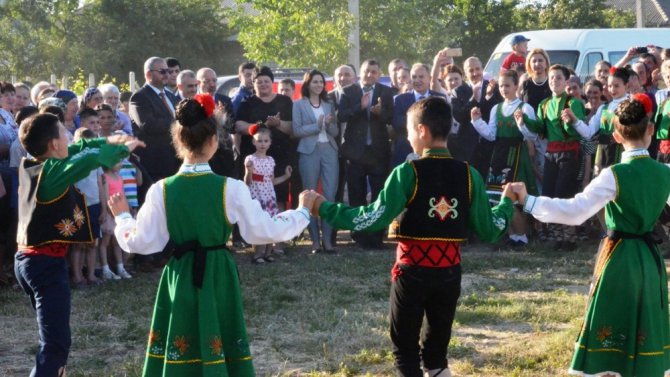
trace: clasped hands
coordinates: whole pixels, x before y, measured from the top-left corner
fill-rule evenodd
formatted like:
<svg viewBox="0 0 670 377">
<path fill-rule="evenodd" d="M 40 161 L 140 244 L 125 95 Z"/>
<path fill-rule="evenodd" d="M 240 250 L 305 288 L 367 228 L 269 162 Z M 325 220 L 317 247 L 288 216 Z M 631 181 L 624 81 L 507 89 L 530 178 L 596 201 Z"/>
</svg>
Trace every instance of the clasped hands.
<svg viewBox="0 0 670 377">
<path fill-rule="evenodd" d="M 317 192 L 313 190 L 305 190 L 299 194 L 299 206 L 307 208 L 310 212 L 312 216 L 317 217 L 319 216 L 319 209 L 321 205 L 326 199 L 322 195 Z"/>
<path fill-rule="evenodd" d="M 526 201 L 528 193 L 524 182 L 511 182 L 503 185 L 503 190 L 502 195 L 509 198 L 514 202 L 518 202 L 519 204 L 524 205 Z"/>
</svg>

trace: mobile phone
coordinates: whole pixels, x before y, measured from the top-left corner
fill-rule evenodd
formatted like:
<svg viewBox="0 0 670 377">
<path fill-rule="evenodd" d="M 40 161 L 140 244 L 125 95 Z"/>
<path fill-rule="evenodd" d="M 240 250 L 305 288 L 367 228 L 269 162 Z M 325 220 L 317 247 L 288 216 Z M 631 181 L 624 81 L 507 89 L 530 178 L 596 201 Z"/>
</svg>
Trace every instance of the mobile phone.
<svg viewBox="0 0 670 377">
<path fill-rule="evenodd" d="M 648 48 L 646 47 L 636 47 L 635 51 L 637 52 L 635 53 L 641 54 L 648 53 Z"/>
<path fill-rule="evenodd" d="M 462 48 L 449 48 L 446 52 L 446 56 L 451 57 L 461 57 L 462 55 Z"/>
</svg>

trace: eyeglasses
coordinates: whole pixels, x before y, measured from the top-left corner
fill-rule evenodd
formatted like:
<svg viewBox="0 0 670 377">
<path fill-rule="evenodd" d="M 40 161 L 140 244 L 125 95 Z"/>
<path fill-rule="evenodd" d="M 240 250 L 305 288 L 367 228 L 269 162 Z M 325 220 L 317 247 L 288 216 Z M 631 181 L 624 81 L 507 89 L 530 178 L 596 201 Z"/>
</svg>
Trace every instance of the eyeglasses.
<svg viewBox="0 0 670 377">
<path fill-rule="evenodd" d="M 162 75 L 167 75 L 169 71 L 168 69 L 152 69 L 149 71 L 157 72 L 161 74 Z"/>
</svg>

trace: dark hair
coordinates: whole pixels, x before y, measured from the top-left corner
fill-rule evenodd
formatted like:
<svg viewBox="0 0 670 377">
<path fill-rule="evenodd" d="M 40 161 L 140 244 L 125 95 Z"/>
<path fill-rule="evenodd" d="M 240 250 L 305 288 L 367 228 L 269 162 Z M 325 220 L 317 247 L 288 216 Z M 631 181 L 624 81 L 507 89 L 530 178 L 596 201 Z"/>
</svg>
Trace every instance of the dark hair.
<svg viewBox="0 0 670 377">
<path fill-rule="evenodd" d="M 504 78 L 511 78 L 515 86 L 518 86 L 519 82 L 519 76 L 516 70 L 510 70 L 501 71 L 499 75 L 499 77 Z"/>
<path fill-rule="evenodd" d="M 172 57 L 166 57 L 165 60 L 166 64 L 168 68 L 172 68 L 178 66 L 181 68 L 181 64 L 180 63 L 176 58 Z"/>
<path fill-rule="evenodd" d="M 1 81 L 0 84 L 0 93 L 3 94 L 10 92 L 14 92 L 15 94 L 15 87 L 9 82 L 5 81 Z"/>
<path fill-rule="evenodd" d="M 98 115 L 97 111 L 93 109 L 87 107 L 83 107 L 78 114 L 81 121 L 83 121 L 88 118 L 93 116 L 97 117 Z"/>
<path fill-rule="evenodd" d="M 128 91 L 123 91 L 125 92 L 121 92 L 120 97 L 120 102 L 125 102 L 129 101 L 132 96 L 133 93 Z"/>
<path fill-rule="evenodd" d="M 110 105 L 105 103 L 100 103 L 102 104 L 97 105 L 95 109 L 97 113 L 98 112 L 103 111 L 108 111 L 112 113 L 113 114 L 115 113 L 111 106 Z"/>
<path fill-rule="evenodd" d="M 442 68 L 441 74 L 441 78 L 444 79 L 450 73 L 456 73 L 460 75 L 462 77 L 464 76 L 464 72 L 461 68 L 454 64 L 448 64 Z"/>
<path fill-rule="evenodd" d="M 266 76 L 270 78 L 270 80 L 274 82 L 274 76 L 271 69 L 270 68 L 266 66 L 261 66 L 263 67 L 256 67 L 254 71 L 253 77 L 253 81 L 255 81 L 258 76 Z"/>
<path fill-rule="evenodd" d="M 594 78 L 588 81 L 584 84 L 584 88 L 585 88 L 590 85 L 590 86 L 594 86 L 598 87 L 601 92 L 604 91 L 604 87 L 602 83 L 598 80 Z"/>
<path fill-rule="evenodd" d="M 39 113 L 39 111 L 37 107 L 29 105 L 29 106 L 22 107 L 22 108 L 18 110 L 15 116 L 15 121 L 18 126 L 20 126 L 23 121 L 32 116 Z"/>
<path fill-rule="evenodd" d="M 427 126 L 431 134 L 434 139 L 442 139 L 446 140 L 452 127 L 452 108 L 442 97 L 430 97 L 414 103 L 407 111 L 407 115 L 408 119 L 412 119 L 415 127 L 421 124 Z"/>
<path fill-rule="evenodd" d="M 240 64 L 238 68 L 238 73 L 240 73 L 244 70 L 252 69 L 252 70 L 256 69 L 256 64 L 253 62 L 246 62 L 241 64 Z"/>
<path fill-rule="evenodd" d="M 279 83 L 281 84 L 288 85 L 293 89 L 295 89 L 296 83 L 295 85 L 295 81 L 289 78 L 283 78 Z"/>
<path fill-rule="evenodd" d="M 380 68 L 381 70 L 381 67 L 380 62 L 374 59 L 368 59 L 364 61 L 363 61 L 361 65 L 361 68 L 363 65 L 372 66 L 376 66 Z"/>
<path fill-rule="evenodd" d="M 45 113 L 56 115 L 60 121 L 60 122 L 64 122 L 64 113 L 61 107 L 59 106 L 52 105 L 48 105 L 48 106 L 43 107 L 39 112 L 43 114 L 47 114 Z"/>
<path fill-rule="evenodd" d="M 89 129 L 84 127 L 80 127 L 75 131 L 74 136 L 74 140 L 78 141 L 82 139 L 90 139 L 97 138 L 97 136 L 94 132 Z"/>
<path fill-rule="evenodd" d="M 647 52 L 648 53 L 644 53 L 639 56 L 639 59 L 642 59 L 651 58 L 655 65 L 658 65 L 658 62 L 656 56 L 652 54 Z"/>
<path fill-rule="evenodd" d="M 632 70 L 628 68 L 622 67 L 618 67 L 609 75 L 611 76 L 620 79 L 626 84 L 628 83 Z"/>
<path fill-rule="evenodd" d="M 565 66 L 561 64 L 555 64 L 551 66 L 550 66 L 548 70 L 549 71 L 558 70 L 562 72 L 566 81 L 567 81 L 570 76 L 570 70 Z"/>
<path fill-rule="evenodd" d="M 321 93 L 319 93 L 319 97 L 323 102 L 327 101 L 327 91 L 325 86 L 326 82 L 325 75 L 321 72 L 317 70 L 312 70 L 306 73 L 303 78 L 303 83 L 301 88 L 301 92 L 302 98 L 309 98 L 310 94 L 309 87 L 312 81 L 316 75 L 320 75 L 323 81 L 324 87 Z"/>
<path fill-rule="evenodd" d="M 48 145 L 51 140 L 58 139 L 60 136 L 59 121 L 58 117 L 52 114 L 46 113 L 32 116 L 25 120 L 19 130 L 19 139 L 26 152 L 35 157 L 43 156 L 48 150 Z"/>
<path fill-rule="evenodd" d="M 616 118 L 614 122 L 616 131 L 626 140 L 638 140 L 643 137 L 649 124 L 649 118 L 647 115 L 644 105 L 639 101 L 632 99 L 628 99 L 621 102 L 617 107 L 615 111 Z"/>
<path fill-rule="evenodd" d="M 171 132 L 173 143 L 179 157 L 184 158 L 191 154 L 200 155 L 208 139 L 217 134 L 217 123 L 214 117 L 208 117 L 203 107 L 194 99 L 184 99 L 177 105 L 176 112 L 176 119 L 171 128 Z"/>
</svg>

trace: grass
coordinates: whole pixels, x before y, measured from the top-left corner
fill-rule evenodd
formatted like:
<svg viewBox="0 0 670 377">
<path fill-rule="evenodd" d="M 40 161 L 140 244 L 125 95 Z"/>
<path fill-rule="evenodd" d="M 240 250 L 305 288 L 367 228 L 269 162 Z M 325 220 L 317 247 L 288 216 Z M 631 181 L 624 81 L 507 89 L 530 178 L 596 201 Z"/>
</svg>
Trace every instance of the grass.
<svg viewBox="0 0 670 377">
<path fill-rule="evenodd" d="M 340 248 L 339 255 L 309 255 L 307 246 L 294 247 L 288 256 L 271 265 L 257 266 L 251 264 L 249 254 L 236 254 L 242 283 L 248 329 L 257 372 L 261 376 L 393 376 L 394 372 L 387 317 L 393 251 L 363 251 L 347 245 Z M 558 253 L 543 250 L 542 245 L 533 245 L 528 252 L 497 252 L 486 246 L 471 246 L 463 254 L 463 286 L 449 351 L 450 368 L 459 376 L 518 376 L 563 375 L 569 364 L 573 343 L 581 323 L 596 244 L 590 244 L 576 252 Z M 146 340 L 159 273 L 139 274 L 129 281 L 111 282 L 99 287 L 73 292 L 72 326 L 73 344 L 68 367 L 70 377 L 128 377 L 141 375 Z M 37 332 L 33 314 L 26 297 L 19 291 L 4 289 L 0 294 L 0 375 L 9 377 L 29 375 L 36 348 Z"/>
</svg>

